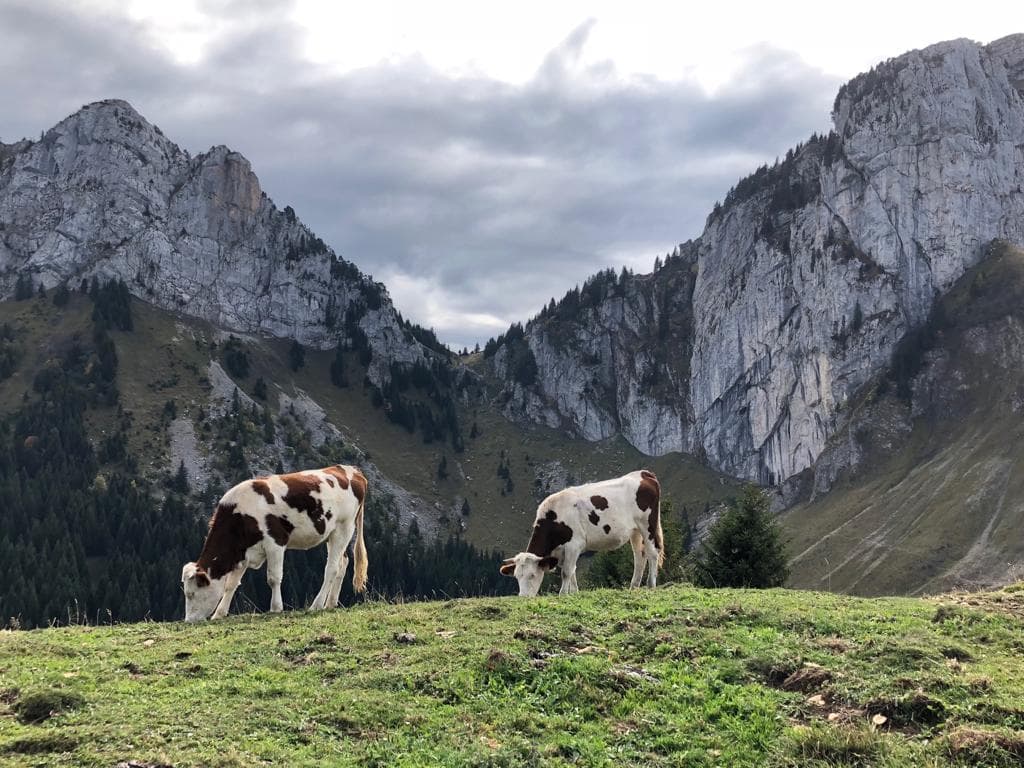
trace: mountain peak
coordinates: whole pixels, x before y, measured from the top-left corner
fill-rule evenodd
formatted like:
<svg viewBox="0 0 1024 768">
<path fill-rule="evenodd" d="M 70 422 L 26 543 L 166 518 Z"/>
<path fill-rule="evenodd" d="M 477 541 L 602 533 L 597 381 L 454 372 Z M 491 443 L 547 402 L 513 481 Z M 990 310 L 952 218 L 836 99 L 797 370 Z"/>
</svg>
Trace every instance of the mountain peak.
<svg viewBox="0 0 1024 768">
<path fill-rule="evenodd" d="M 991 54 L 1000 58 L 1004 61 L 1011 78 L 1014 82 L 1015 87 L 1019 90 L 1024 91 L 1024 33 L 1016 33 L 990 42 L 986 48 Z"/>
<path fill-rule="evenodd" d="M 248 159 L 222 144 L 192 159 L 124 99 L 108 99 L 87 104 L 45 133 L 40 141 L 0 147 L 0 291 L 10 292 L 17 276 L 26 273 L 46 287 L 93 277 L 123 279 L 137 297 L 158 306 L 205 319 L 228 329 L 294 339 L 313 348 L 334 348 L 340 341 L 372 351 L 369 375 L 374 382 L 386 380 L 391 363 L 413 363 L 424 358 L 424 349 L 405 331 L 385 292 L 371 282 L 353 265 L 337 258 L 331 248 L 299 221 L 291 207 L 279 210 L 264 193 Z"/>
</svg>

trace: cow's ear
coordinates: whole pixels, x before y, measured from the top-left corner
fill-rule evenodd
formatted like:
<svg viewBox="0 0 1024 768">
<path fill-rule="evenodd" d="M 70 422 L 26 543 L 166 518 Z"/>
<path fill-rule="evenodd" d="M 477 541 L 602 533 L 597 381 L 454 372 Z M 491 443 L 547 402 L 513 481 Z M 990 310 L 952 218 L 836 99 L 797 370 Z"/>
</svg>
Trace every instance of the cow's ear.
<svg viewBox="0 0 1024 768">
<path fill-rule="evenodd" d="M 514 575 L 515 568 L 515 564 L 514 560 L 506 560 L 500 567 L 500 573 L 507 576 L 511 576 Z"/>
<path fill-rule="evenodd" d="M 207 573 L 203 570 L 197 570 L 195 577 L 196 585 L 200 588 L 204 588 L 209 586 L 211 582 Z"/>
<path fill-rule="evenodd" d="M 557 558 L 548 556 L 541 559 L 538 564 L 543 570 L 547 571 L 552 569 L 558 565 L 558 561 Z"/>
</svg>

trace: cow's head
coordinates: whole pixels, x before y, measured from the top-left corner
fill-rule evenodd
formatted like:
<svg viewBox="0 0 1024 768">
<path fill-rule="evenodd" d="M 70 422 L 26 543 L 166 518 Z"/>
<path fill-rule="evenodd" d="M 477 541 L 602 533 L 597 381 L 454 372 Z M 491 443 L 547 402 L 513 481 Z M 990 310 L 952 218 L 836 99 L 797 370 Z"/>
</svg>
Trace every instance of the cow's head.
<svg viewBox="0 0 1024 768">
<path fill-rule="evenodd" d="M 500 568 L 502 574 L 515 577 L 519 585 L 519 595 L 525 597 L 532 597 L 538 594 L 545 573 L 555 567 L 559 563 L 556 557 L 539 557 L 526 551 L 504 561 Z"/>
<path fill-rule="evenodd" d="M 194 562 L 189 562 L 182 569 L 182 586 L 185 598 L 185 622 L 195 622 L 207 619 L 213 614 L 224 592 L 225 587 L 224 578 L 218 579 L 211 579 L 208 573 Z"/>
</svg>

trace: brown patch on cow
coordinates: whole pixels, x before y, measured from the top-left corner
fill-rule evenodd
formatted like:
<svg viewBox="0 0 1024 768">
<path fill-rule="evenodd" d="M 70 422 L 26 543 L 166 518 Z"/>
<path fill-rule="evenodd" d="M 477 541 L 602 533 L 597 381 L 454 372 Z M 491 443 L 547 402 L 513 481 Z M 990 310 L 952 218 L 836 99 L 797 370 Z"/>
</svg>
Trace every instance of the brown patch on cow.
<svg viewBox="0 0 1024 768">
<path fill-rule="evenodd" d="M 604 533 L 608 534 L 610 533 L 611 527 L 608 523 L 603 526 Z"/>
<path fill-rule="evenodd" d="M 536 522 L 526 551 L 542 558 L 550 556 L 553 550 L 571 540 L 573 534 L 572 529 L 564 523 L 555 521 L 550 516 Z"/>
<path fill-rule="evenodd" d="M 275 504 L 276 498 L 270 490 L 269 483 L 263 479 L 256 479 L 251 481 L 251 487 L 253 491 L 262 496 L 268 504 Z"/>
<path fill-rule="evenodd" d="M 201 588 L 204 588 L 210 585 L 210 580 L 208 576 L 205 571 L 199 571 L 197 570 L 195 578 L 197 586 Z"/>
<path fill-rule="evenodd" d="M 319 534 L 323 534 L 326 529 L 322 500 L 313 496 L 313 492 L 319 492 L 321 483 L 320 479 L 314 475 L 301 473 L 278 476 L 288 487 L 288 493 L 283 497 L 284 503 L 296 510 L 307 514 Z"/>
<path fill-rule="evenodd" d="M 276 543 L 280 546 L 286 546 L 291 533 L 294 529 L 295 525 L 285 517 L 272 514 L 268 514 L 265 519 L 267 530 Z"/>
<path fill-rule="evenodd" d="M 557 519 L 557 513 L 553 510 L 548 510 L 545 515 L 545 519 L 553 521 Z"/>
<path fill-rule="evenodd" d="M 590 523 L 596 526 L 600 523 L 600 518 L 594 509 L 589 511 L 588 515 L 588 519 Z"/>
<path fill-rule="evenodd" d="M 656 549 L 661 550 L 662 546 L 659 509 L 660 495 L 660 485 L 654 474 L 645 470 L 641 472 L 641 479 L 636 494 L 636 502 L 640 511 L 648 511 L 648 527 L 649 537 Z"/>
<path fill-rule="evenodd" d="M 351 483 L 352 491 L 359 503 L 362 504 L 365 500 L 368 487 L 368 482 L 365 476 L 360 472 L 356 471 L 351 478 Z M 343 483 L 342 488 L 348 487 Z"/>
<path fill-rule="evenodd" d="M 233 503 L 220 503 L 217 507 L 211 520 L 209 530 L 201 553 L 197 561 L 197 568 L 206 572 L 211 580 L 219 579 L 236 568 L 245 558 L 246 550 L 260 541 L 264 537 L 256 519 L 250 515 L 235 512 L 237 505 Z"/>
<path fill-rule="evenodd" d="M 590 500 L 593 506 L 598 510 L 604 511 L 609 507 L 608 502 L 606 498 L 602 496 L 598 495 L 590 496 Z"/>
<path fill-rule="evenodd" d="M 349 477 L 345 469 L 338 465 L 337 465 L 323 469 L 323 472 L 335 478 L 338 482 L 341 489 L 344 490 L 349 487 Z"/>
</svg>

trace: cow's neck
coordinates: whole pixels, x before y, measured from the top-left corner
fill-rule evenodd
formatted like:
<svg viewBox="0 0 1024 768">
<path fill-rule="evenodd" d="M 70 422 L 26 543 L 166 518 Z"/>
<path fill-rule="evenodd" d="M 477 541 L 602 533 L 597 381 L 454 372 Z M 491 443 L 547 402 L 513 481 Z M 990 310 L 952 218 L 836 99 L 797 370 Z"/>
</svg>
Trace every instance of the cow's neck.
<svg viewBox="0 0 1024 768">
<path fill-rule="evenodd" d="M 564 523 L 549 517 L 538 520 L 535 524 L 531 538 L 526 551 L 541 558 L 551 556 L 554 550 L 568 542 L 572 537 L 572 530 Z"/>
</svg>

